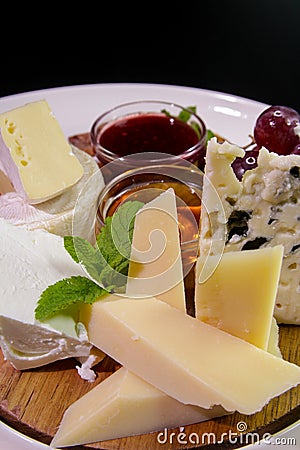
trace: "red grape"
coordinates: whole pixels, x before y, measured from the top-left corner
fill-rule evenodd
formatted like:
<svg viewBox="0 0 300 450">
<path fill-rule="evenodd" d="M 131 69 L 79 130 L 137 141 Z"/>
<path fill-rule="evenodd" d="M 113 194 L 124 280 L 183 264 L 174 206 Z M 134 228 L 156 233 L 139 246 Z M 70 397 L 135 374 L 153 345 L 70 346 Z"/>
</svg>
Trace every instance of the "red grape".
<svg viewBox="0 0 300 450">
<path fill-rule="evenodd" d="M 245 171 L 250 170 L 256 167 L 257 167 L 257 160 L 259 152 L 259 148 L 255 147 L 250 150 L 246 150 L 245 153 L 244 157 L 237 157 L 234 161 L 232 165 L 232 167 L 238 179 L 241 180 L 245 172 Z"/>
<path fill-rule="evenodd" d="M 258 147 L 264 147 L 273 152 L 280 154 L 290 154 L 293 150 L 300 142 L 300 138 L 294 130 L 296 126 L 299 126 L 300 120 L 300 116 L 298 112 L 291 108 L 286 106 L 271 106 L 262 112 L 256 121 L 254 129 L 254 138 Z"/>
</svg>

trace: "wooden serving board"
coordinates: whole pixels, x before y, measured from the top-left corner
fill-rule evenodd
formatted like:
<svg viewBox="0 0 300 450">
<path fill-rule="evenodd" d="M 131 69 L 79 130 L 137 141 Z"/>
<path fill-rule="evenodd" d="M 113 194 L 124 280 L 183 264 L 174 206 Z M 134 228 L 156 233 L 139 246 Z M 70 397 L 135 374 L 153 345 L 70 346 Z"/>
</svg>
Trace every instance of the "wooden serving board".
<svg viewBox="0 0 300 450">
<path fill-rule="evenodd" d="M 57 362 L 35 369 L 23 371 L 16 371 L 8 361 L 4 361 L 1 352 L 0 357 L 0 418 L 12 427 L 22 433 L 44 443 L 49 444 L 59 425 L 65 410 L 75 401 L 115 371 L 119 369 L 120 365 L 107 356 L 94 368 L 97 375 L 96 381 L 92 383 L 82 380 L 79 376 L 76 369 L 77 362 L 73 359 Z M 248 416 L 236 413 L 197 424 L 184 427 L 185 438 L 181 436 L 179 428 L 168 430 L 167 435 L 160 435 L 160 440 L 157 431 L 146 435 L 135 436 L 82 446 L 70 447 L 70 449 L 143 450 L 169 450 L 195 448 L 212 448 L 208 444 L 217 443 L 222 441 L 221 448 L 237 448 L 253 442 L 246 440 L 245 433 L 255 433 L 254 439 L 261 437 L 266 433 L 274 434 L 300 419 L 300 385 L 270 401 L 259 413 Z M 284 359 L 300 365 L 300 326 L 281 325 L 280 330 L 280 346 Z M 187 298 L 191 299 L 193 291 L 192 281 L 194 277 L 192 270 L 185 280 Z M 239 436 L 237 443 L 229 436 Z M 188 444 L 179 444 L 183 440 Z"/>
<path fill-rule="evenodd" d="M 5 361 L 0 350 L 0 419 L 16 430 L 41 442 L 49 444 L 59 425 L 64 412 L 68 406 L 78 399 L 115 371 L 119 369 L 120 365 L 107 356 L 94 368 L 97 375 L 96 381 L 92 383 L 82 380 L 76 370 L 77 360 L 71 359 L 57 362 L 35 369 L 23 371 L 16 371 L 9 362 Z M 274 434 L 300 419 L 300 385 L 284 394 L 270 401 L 259 413 L 249 416 L 236 413 L 179 429 L 169 430 L 158 439 L 160 432 L 155 432 L 145 435 L 135 436 L 81 446 L 69 447 L 74 450 L 85 449 L 122 450 L 169 450 L 195 448 L 206 449 L 214 447 L 225 448 L 238 448 L 253 442 L 246 437 L 246 433 L 254 433 L 254 439 L 261 437 L 266 433 Z M 284 359 L 300 365 L 300 326 L 293 326 L 281 325 L 280 330 L 280 346 Z M 70 139 L 75 145 L 92 154 L 88 134 Z M 193 298 L 193 285 L 194 275 L 192 270 L 185 280 L 186 291 L 188 300 Z M 188 312 L 193 316 L 193 307 L 191 301 L 188 305 Z M 185 445 L 182 441 L 188 441 Z M 179 434 L 184 431 L 185 435 Z M 7 190 L 11 190 L 9 185 Z"/>
</svg>

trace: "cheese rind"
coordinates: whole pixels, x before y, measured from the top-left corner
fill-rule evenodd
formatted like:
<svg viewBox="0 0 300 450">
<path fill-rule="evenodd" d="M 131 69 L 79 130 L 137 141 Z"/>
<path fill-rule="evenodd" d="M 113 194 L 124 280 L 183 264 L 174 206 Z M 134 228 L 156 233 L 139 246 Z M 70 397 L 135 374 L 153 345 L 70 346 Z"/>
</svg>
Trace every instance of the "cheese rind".
<svg viewBox="0 0 300 450">
<path fill-rule="evenodd" d="M 217 407 L 210 409 L 206 409 L 185 405 L 168 396 L 140 378 L 122 367 L 74 403 L 66 410 L 58 430 L 51 443 L 51 447 L 61 447 L 96 442 L 158 431 L 164 428 L 168 428 L 200 422 L 211 418 L 220 416 L 226 413 L 223 408 Z"/>
<path fill-rule="evenodd" d="M 181 402 L 207 408 L 217 404 L 229 411 L 236 410 L 242 413 L 251 414 L 259 410 L 272 398 L 300 383 L 300 368 L 295 365 L 274 356 L 250 344 L 223 331 L 202 322 L 155 298 L 143 299 L 115 298 L 110 296 L 88 307 L 84 307 L 81 318 L 87 329 L 90 342 L 149 383 Z"/>
<path fill-rule="evenodd" d="M 31 203 L 40 203 L 58 195 L 79 181 L 83 174 L 83 167 L 73 153 L 60 127 L 48 104 L 45 100 L 40 100 L 6 112 L 0 115 L 0 156 L 5 172 L 12 182 L 16 191 L 23 195 Z"/>
<path fill-rule="evenodd" d="M 201 212 L 200 235 L 200 255 L 216 255 L 212 242 L 218 241 L 220 233 L 224 228 L 224 210 L 226 223 L 225 246 L 225 252 L 241 251 L 249 249 L 273 247 L 277 245 L 284 245 L 284 255 L 274 313 L 278 323 L 300 324 L 300 223 L 299 218 L 300 196 L 300 155 L 279 155 L 268 152 L 264 147 L 260 150 L 256 168 L 246 171 L 242 180 L 238 181 L 231 166 L 235 158 L 244 154 L 243 150 L 226 142 L 219 145 L 214 137 L 208 143 L 202 199 L 203 207 Z M 213 204 L 210 200 L 212 191 L 217 191 L 221 202 Z"/>
<path fill-rule="evenodd" d="M 81 236 L 92 243 L 95 241 L 95 220 L 99 195 L 104 186 L 104 180 L 101 171 L 93 158 L 89 155 L 76 147 L 72 147 L 73 152 L 84 168 L 84 172 L 82 178 L 73 186 L 58 196 L 54 198 L 36 205 L 29 204 L 23 196 L 15 192 L 9 192 L 0 196 L 0 216 L 16 226 L 23 226 L 30 230 L 41 228 L 60 236 L 73 235 Z M 0 193 L 1 191 L 1 178 L 0 180 Z"/>
<path fill-rule="evenodd" d="M 77 308 L 72 308 L 64 314 L 54 317 L 46 323 L 42 323 L 35 320 L 34 311 L 41 294 L 48 286 L 62 279 L 75 275 L 85 275 L 80 266 L 74 262 L 64 249 L 63 238 L 42 230 L 29 231 L 21 227 L 16 227 L 0 218 L 0 246 L 1 250 L 0 261 L 0 343 L 6 359 L 10 360 L 17 369 L 26 369 L 40 366 L 53 361 L 73 356 L 89 356 L 91 345 L 88 341 L 84 327 L 77 326 L 78 320 Z"/>
<path fill-rule="evenodd" d="M 258 347 L 266 350 L 268 346 L 274 308 L 282 262 L 283 250 L 282 246 L 240 252 L 228 252 L 223 254 L 218 265 L 209 278 L 203 283 L 199 282 L 199 275 L 204 264 L 209 265 L 212 258 L 214 266 L 215 258 L 210 256 L 206 258 L 200 256 L 197 261 L 195 287 L 195 301 L 196 317 L 201 320 L 249 342 Z"/>
</svg>

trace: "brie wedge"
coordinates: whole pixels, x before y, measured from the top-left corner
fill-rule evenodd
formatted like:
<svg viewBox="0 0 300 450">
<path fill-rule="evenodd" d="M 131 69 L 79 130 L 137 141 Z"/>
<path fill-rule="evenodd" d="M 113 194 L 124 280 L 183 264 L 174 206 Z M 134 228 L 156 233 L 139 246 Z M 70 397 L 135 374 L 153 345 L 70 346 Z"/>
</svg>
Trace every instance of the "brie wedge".
<svg viewBox="0 0 300 450">
<path fill-rule="evenodd" d="M 104 186 L 104 181 L 102 173 L 94 159 L 82 150 L 72 147 L 73 154 L 77 157 L 84 169 L 84 173 L 82 177 L 76 184 L 60 195 L 52 199 L 36 205 L 32 205 L 20 194 L 16 192 L 8 192 L 0 197 L 0 216 L 17 226 L 23 226 L 30 230 L 42 228 L 50 232 L 61 236 L 70 235 L 78 235 L 94 243 L 95 218 L 96 214 L 98 197 Z"/>
</svg>

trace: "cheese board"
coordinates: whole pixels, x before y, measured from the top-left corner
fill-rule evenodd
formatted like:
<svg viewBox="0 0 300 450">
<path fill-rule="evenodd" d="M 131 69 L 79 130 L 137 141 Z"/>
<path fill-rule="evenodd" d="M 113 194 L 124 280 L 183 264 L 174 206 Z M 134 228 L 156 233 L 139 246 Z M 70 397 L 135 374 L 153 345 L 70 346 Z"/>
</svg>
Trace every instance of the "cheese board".
<svg viewBox="0 0 300 450">
<path fill-rule="evenodd" d="M 187 105 L 196 105 L 209 128 L 231 141 L 241 145 L 246 145 L 256 117 L 267 105 L 225 94 L 189 88 L 154 85 L 122 85 L 96 85 L 55 89 L 22 94 L 0 99 L 0 112 L 36 99 L 46 98 L 68 137 L 82 135 L 74 144 L 90 152 L 89 144 L 86 139 L 86 133 L 99 112 L 124 101 L 145 98 L 161 98 Z M 21 371 L 16 371 L 1 353 L 0 366 L 0 419 L 13 429 L 42 443 L 49 444 L 67 407 L 110 375 L 121 367 L 108 356 L 94 368 L 97 376 L 95 383 L 90 383 L 80 378 L 77 372 L 75 359 L 56 362 L 40 368 Z M 229 448 L 239 448 L 255 442 L 260 438 L 267 437 L 284 429 L 300 419 L 300 386 L 274 399 L 260 412 L 251 416 L 247 416 L 235 413 L 197 424 L 170 430 L 163 430 L 145 435 L 136 436 L 87 445 L 81 448 L 116 449 L 161 449 L 204 448 L 213 445 L 225 445 Z M 300 366 L 300 352 L 298 346 L 300 331 L 299 326 L 287 325 L 280 325 L 280 348 L 285 359 Z M 193 296 L 193 285 L 194 275 L 192 270 L 185 281 L 187 295 L 190 300 Z"/>
<path fill-rule="evenodd" d="M 4 361 L 1 354 L 0 365 L 0 415 L 2 420 L 16 430 L 38 441 L 49 444 L 56 431 L 65 409 L 71 404 L 107 377 L 120 368 L 119 364 L 107 357 L 94 368 L 97 375 L 96 381 L 92 384 L 80 378 L 75 367 L 77 362 L 73 359 L 60 361 L 35 369 L 23 371 L 16 371 L 8 361 Z M 138 448 L 142 450 L 150 448 L 154 450 L 162 448 L 171 450 L 189 448 L 204 448 L 209 444 L 222 442 L 230 448 L 237 448 L 252 443 L 250 439 L 256 440 L 274 434 L 296 422 L 300 417 L 300 387 L 297 387 L 274 399 L 260 412 L 250 416 L 235 413 L 197 424 L 184 427 L 185 439 L 179 436 L 180 430 L 175 429 L 147 434 L 81 446 L 84 448 L 109 450 Z M 298 343 L 300 338 L 300 330 L 298 326 L 282 325 L 280 329 L 280 348 L 284 358 L 299 365 L 300 361 L 300 352 Z M 186 280 L 190 288 L 192 280 Z M 187 444 L 179 443 L 187 440 Z"/>
</svg>

